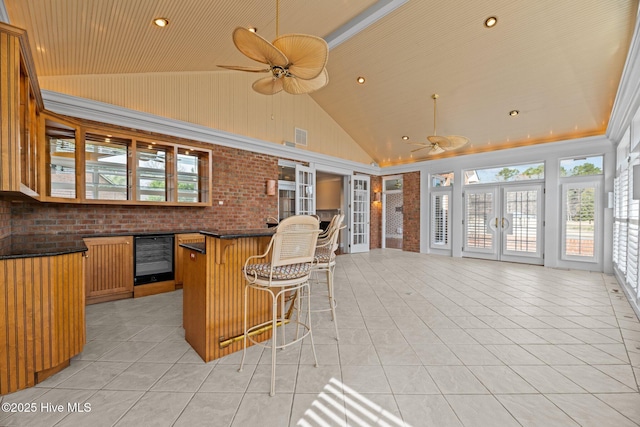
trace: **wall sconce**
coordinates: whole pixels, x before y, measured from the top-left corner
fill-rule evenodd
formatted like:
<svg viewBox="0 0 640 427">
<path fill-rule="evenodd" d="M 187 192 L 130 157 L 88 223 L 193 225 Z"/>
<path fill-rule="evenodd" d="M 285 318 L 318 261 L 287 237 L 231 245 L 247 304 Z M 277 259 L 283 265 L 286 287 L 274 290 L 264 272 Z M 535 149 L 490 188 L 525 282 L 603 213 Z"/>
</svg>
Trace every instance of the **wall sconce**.
<svg viewBox="0 0 640 427">
<path fill-rule="evenodd" d="M 277 195 L 276 194 L 276 182 L 274 179 L 270 179 L 266 181 L 266 195 L 271 196 Z"/>
<path fill-rule="evenodd" d="M 374 202 L 381 202 L 381 192 L 377 191 L 375 191 L 374 194 Z"/>
</svg>

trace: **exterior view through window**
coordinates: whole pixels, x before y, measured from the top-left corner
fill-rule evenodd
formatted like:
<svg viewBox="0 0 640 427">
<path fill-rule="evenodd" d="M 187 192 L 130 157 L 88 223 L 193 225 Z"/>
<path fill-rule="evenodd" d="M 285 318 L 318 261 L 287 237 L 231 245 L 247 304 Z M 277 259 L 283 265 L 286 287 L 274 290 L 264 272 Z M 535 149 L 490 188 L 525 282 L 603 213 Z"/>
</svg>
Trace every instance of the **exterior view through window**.
<svg viewBox="0 0 640 427">
<path fill-rule="evenodd" d="M 603 156 L 593 156 L 583 158 L 565 159 L 560 161 L 560 173 L 563 190 L 562 194 L 563 200 L 563 258 L 577 260 L 596 261 L 596 249 L 597 211 L 597 202 L 600 182 L 603 171 Z"/>
</svg>

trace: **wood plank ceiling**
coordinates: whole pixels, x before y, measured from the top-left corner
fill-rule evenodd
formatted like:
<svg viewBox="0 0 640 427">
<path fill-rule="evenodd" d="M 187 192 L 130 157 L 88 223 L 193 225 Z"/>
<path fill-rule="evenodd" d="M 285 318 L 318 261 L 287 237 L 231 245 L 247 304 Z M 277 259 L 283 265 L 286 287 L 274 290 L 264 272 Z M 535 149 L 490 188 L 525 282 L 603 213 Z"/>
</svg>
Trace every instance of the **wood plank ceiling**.
<svg viewBox="0 0 640 427">
<path fill-rule="evenodd" d="M 330 85 L 310 96 L 382 166 L 599 134 L 605 132 L 627 54 L 638 9 L 638 0 L 541 0 L 530 2 L 499 0 L 472 2 L 461 0 L 410 0 L 330 51 L 329 64 Z M 67 75 L 205 71 L 230 72 L 217 68 L 216 64 L 254 65 L 234 48 L 230 35 L 235 26 L 255 26 L 264 38 L 275 38 L 275 1 L 253 0 L 184 0 L 4 0 L 11 23 L 28 31 L 38 75 Z M 280 0 L 280 34 L 297 32 L 327 37 L 348 22 L 391 0 Z M 439 93 L 437 125 L 438 135 L 466 135 L 472 142 L 459 150 L 431 157 L 400 139 L 405 134 L 413 141 L 426 141 L 426 136 L 433 134 L 433 93 Z M 151 19 L 160 16 L 168 18 L 171 24 L 165 30 L 152 26 Z M 490 30 L 483 25 L 488 16 L 498 16 L 498 24 Z M 366 77 L 365 85 L 355 83 L 358 76 Z M 514 109 L 521 113 L 516 118 L 507 114 Z"/>
</svg>

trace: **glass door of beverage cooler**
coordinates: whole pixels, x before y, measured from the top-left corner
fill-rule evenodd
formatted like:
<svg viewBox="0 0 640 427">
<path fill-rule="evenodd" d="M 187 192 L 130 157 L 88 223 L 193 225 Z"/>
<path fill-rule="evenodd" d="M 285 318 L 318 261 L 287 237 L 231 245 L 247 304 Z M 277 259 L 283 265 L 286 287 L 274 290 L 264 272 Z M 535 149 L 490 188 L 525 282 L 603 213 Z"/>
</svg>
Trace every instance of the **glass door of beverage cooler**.
<svg viewBox="0 0 640 427">
<path fill-rule="evenodd" d="M 172 280 L 174 279 L 174 235 L 148 235 L 146 236 L 136 236 L 134 240 L 134 256 L 135 260 L 134 265 L 135 272 L 134 285 L 144 284 Z"/>
</svg>

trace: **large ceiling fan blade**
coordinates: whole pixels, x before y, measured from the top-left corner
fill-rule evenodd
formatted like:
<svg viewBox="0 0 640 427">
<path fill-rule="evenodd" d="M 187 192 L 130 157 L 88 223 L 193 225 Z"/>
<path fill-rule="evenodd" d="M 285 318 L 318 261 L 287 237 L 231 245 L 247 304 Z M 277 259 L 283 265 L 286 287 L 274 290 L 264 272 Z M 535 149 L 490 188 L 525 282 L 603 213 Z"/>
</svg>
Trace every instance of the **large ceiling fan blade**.
<svg viewBox="0 0 640 427">
<path fill-rule="evenodd" d="M 259 73 L 264 72 L 268 72 L 272 69 L 268 68 L 255 67 L 247 66 L 240 66 L 222 65 L 218 65 L 218 67 L 231 70 L 250 72 Z"/>
<path fill-rule="evenodd" d="M 428 141 L 432 143 L 433 144 L 437 144 L 440 148 L 447 149 L 449 148 L 450 142 L 446 137 L 434 135 L 431 135 L 427 137 Z"/>
<path fill-rule="evenodd" d="M 324 68 L 316 78 L 310 80 L 300 79 L 296 77 L 284 77 L 282 83 L 285 91 L 291 94 L 307 94 L 318 90 L 327 85 L 329 80 L 328 73 Z"/>
<path fill-rule="evenodd" d="M 290 73 L 298 78 L 308 80 L 313 79 L 319 76 L 325 68 L 328 60 L 328 46 L 325 40 L 316 36 L 301 34 L 288 34 L 279 37 L 273 41 L 273 45 L 281 51 L 288 59 L 288 69 Z"/>
<path fill-rule="evenodd" d="M 265 64 L 282 66 L 283 67 L 287 65 L 289 61 L 284 53 L 277 48 L 268 41 L 254 32 L 242 27 L 237 27 L 233 33 L 233 41 L 238 50 L 248 57 L 254 60 Z"/>
<path fill-rule="evenodd" d="M 272 95 L 277 93 L 283 90 L 283 84 L 282 79 L 278 79 L 273 77 L 267 77 L 256 80 L 251 87 L 257 92 L 264 95 Z"/>
<path fill-rule="evenodd" d="M 440 154 L 445 152 L 445 150 L 438 144 L 433 144 L 430 150 L 427 154 L 430 155 Z"/>
<path fill-rule="evenodd" d="M 423 146 L 419 148 L 417 148 L 413 150 L 411 150 L 411 153 L 419 151 L 430 147 L 428 145 L 424 145 L 426 146 Z"/>
<path fill-rule="evenodd" d="M 465 145 L 469 142 L 469 139 L 463 136 L 462 136 L 453 135 L 445 137 L 449 140 L 449 149 L 453 150 L 456 149 L 460 148 Z"/>
</svg>

